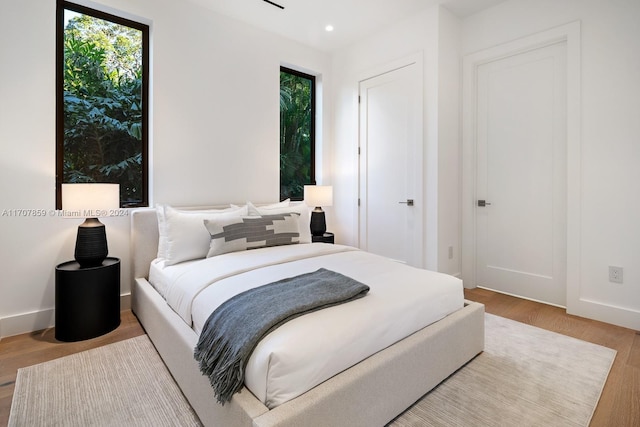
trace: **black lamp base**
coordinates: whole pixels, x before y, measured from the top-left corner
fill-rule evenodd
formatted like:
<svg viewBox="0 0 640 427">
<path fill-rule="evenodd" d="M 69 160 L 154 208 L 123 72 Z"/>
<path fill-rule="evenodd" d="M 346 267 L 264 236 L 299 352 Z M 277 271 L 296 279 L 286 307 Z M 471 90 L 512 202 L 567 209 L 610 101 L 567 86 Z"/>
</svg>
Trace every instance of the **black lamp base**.
<svg viewBox="0 0 640 427">
<path fill-rule="evenodd" d="M 100 266 L 108 254 L 105 226 L 96 218 L 87 218 L 78 228 L 75 250 L 75 258 L 82 268 L 93 267 Z"/>
<path fill-rule="evenodd" d="M 320 207 L 316 207 L 311 213 L 310 228 L 311 234 L 314 236 L 322 236 L 326 231 L 326 226 L 325 213 Z"/>
</svg>

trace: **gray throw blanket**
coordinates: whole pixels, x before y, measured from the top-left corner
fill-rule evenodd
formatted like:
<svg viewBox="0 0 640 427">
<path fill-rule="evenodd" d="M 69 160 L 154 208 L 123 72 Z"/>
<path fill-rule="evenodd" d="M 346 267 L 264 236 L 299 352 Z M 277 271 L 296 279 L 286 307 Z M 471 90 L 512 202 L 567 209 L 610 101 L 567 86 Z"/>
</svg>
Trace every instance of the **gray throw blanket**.
<svg viewBox="0 0 640 427">
<path fill-rule="evenodd" d="M 244 374 L 246 365 L 252 352 L 262 338 L 280 325 L 299 316 L 324 308 L 348 302 L 365 296 L 369 290 L 368 286 L 339 273 L 322 268 L 317 271 L 281 280 L 240 293 L 219 306 L 210 316 L 205 324 L 194 352 L 195 359 L 199 362 L 202 373 L 208 376 L 218 401 L 222 404 L 231 400 L 233 394 L 241 390 L 244 382 Z"/>
</svg>

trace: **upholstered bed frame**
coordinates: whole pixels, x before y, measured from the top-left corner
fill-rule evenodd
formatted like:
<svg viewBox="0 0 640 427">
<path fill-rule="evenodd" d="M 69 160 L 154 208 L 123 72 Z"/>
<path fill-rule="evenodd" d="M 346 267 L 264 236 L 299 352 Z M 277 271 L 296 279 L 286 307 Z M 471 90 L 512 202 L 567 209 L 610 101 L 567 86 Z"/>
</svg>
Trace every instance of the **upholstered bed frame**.
<svg viewBox="0 0 640 427">
<path fill-rule="evenodd" d="M 150 262 L 157 256 L 158 230 L 155 208 L 134 209 L 131 216 L 132 250 L 132 309 L 191 405 L 205 426 L 297 426 L 383 426 L 409 407 L 427 392 L 483 350 L 484 346 L 484 305 L 466 301 L 464 308 L 396 343 L 326 381 L 301 396 L 270 410 L 245 388 L 233 397 L 231 402 L 222 406 L 216 403 L 208 378 L 202 375 L 192 354 L 198 337 L 166 303 L 147 281 Z"/>
</svg>

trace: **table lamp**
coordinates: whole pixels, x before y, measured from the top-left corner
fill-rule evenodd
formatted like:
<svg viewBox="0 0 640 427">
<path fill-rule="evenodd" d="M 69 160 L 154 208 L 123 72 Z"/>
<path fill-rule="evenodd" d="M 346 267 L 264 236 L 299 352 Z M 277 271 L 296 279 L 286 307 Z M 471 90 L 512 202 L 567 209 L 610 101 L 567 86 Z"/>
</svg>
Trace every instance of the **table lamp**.
<svg viewBox="0 0 640 427">
<path fill-rule="evenodd" d="M 100 266 L 107 256 L 108 252 L 105 225 L 99 221 L 98 217 L 110 216 L 110 212 L 120 208 L 119 184 L 93 183 L 79 183 L 75 184 L 62 184 L 62 209 L 66 212 L 71 212 L 73 217 L 86 217 L 85 221 L 78 226 L 74 256 L 76 261 L 80 264 L 81 268 Z"/>
<path fill-rule="evenodd" d="M 326 231 L 326 225 L 325 214 L 321 206 L 332 206 L 333 200 L 333 193 L 332 186 L 326 186 L 308 185 L 304 187 L 304 201 L 309 206 L 316 206 L 311 213 L 310 229 L 313 236 L 322 236 Z"/>
</svg>

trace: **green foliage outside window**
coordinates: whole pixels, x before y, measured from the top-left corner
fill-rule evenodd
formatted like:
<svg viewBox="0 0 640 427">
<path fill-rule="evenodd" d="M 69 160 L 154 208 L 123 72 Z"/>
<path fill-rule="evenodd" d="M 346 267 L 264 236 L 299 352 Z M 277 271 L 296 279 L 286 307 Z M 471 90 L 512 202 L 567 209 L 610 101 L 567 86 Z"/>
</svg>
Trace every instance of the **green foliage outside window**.
<svg viewBox="0 0 640 427">
<path fill-rule="evenodd" d="M 121 206 L 138 205 L 144 201 L 143 132 L 143 103 L 142 31 L 88 15 L 74 13 L 64 29 L 63 97 L 64 101 L 64 145 L 62 182 L 69 183 L 102 182 L 120 183 Z"/>
<path fill-rule="evenodd" d="M 314 113 L 313 102 L 314 104 L 315 78 L 285 69 L 281 69 L 280 76 L 280 196 L 281 200 L 289 198 L 293 200 L 303 200 L 303 186 L 314 183 Z"/>
</svg>

